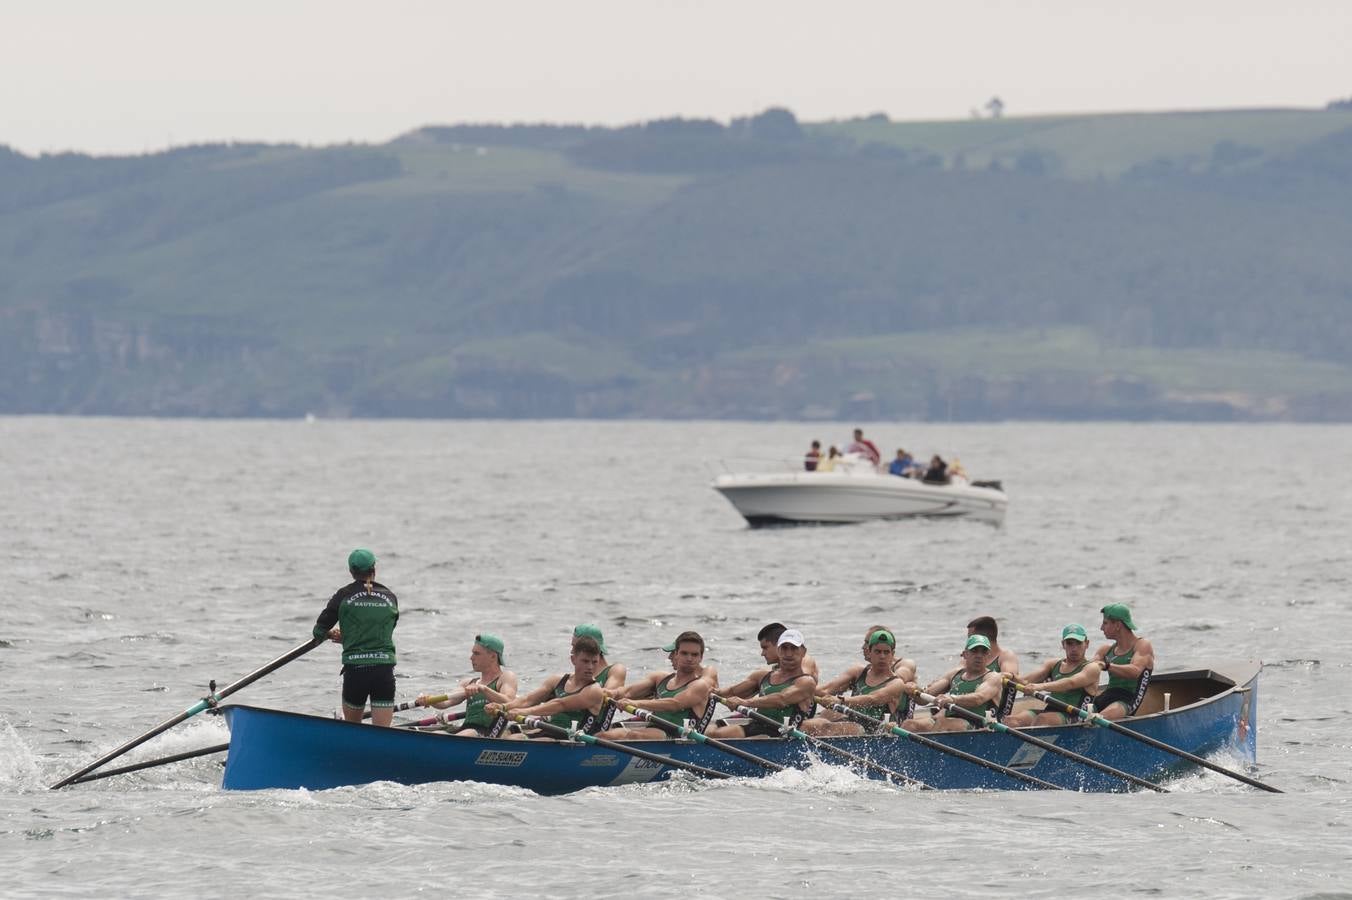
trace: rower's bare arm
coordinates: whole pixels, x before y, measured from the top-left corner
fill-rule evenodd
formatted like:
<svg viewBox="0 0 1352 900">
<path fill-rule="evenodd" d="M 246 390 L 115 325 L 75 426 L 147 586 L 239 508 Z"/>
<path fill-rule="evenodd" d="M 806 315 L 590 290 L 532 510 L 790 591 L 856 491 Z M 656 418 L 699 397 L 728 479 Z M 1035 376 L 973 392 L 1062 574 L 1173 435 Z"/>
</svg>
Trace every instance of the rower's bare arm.
<svg viewBox="0 0 1352 900">
<path fill-rule="evenodd" d="M 647 674 L 644 678 L 637 682 L 623 686 L 615 690 L 607 689 L 607 693 L 618 700 L 635 700 L 650 697 L 655 694 L 657 684 L 665 677 L 667 673 L 656 672 Z"/>
<path fill-rule="evenodd" d="M 514 700 L 517 696 L 518 686 L 517 676 L 513 673 L 505 672 L 499 677 L 499 689 L 494 689 L 484 685 L 479 688 L 479 692 L 491 702 L 506 704 Z"/>
<path fill-rule="evenodd" d="M 1003 681 L 999 673 L 991 672 L 986 675 L 977 689 L 968 694 L 950 696 L 954 703 L 960 706 L 969 707 L 979 706 L 985 703 L 997 701 L 1002 693 Z"/>
<path fill-rule="evenodd" d="M 1048 692 L 1058 692 L 1086 688 L 1099 683 L 1099 670 L 1094 664 L 1089 664 L 1074 675 L 1047 682 L 1038 681 L 1035 689 Z M 1051 673 L 1047 670 L 1042 677 Z"/>
<path fill-rule="evenodd" d="M 1019 677 L 1019 681 L 1036 689 L 1042 690 L 1046 689 L 1042 681 L 1050 674 L 1052 669 L 1056 664 L 1057 660 L 1049 660 L 1031 672 Z"/>
<path fill-rule="evenodd" d="M 1019 671 L 1019 660 L 1018 655 L 1008 651 L 1002 651 L 1000 662 L 1000 670 L 1001 674 L 1017 675 Z"/>
<path fill-rule="evenodd" d="M 797 677 L 790 686 L 776 693 L 750 698 L 743 701 L 743 705 L 754 708 L 763 707 L 782 707 L 788 705 L 800 704 L 813 698 L 816 692 L 816 680 L 806 675 Z"/>
<path fill-rule="evenodd" d="M 835 696 L 852 685 L 866 667 L 862 665 L 854 665 L 838 676 L 831 680 L 820 685 L 818 692 Z"/>
<path fill-rule="evenodd" d="M 959 667 L 952 670 L 943 676 L 933 681 L 926 686 L 925 692 L 930 694 L 937 695 L 947 692 L 952 683 L 953 676 L 963 669 Z"/>
<path fill-rule="evenodd" d="M 553 676 L 542 685 L 524 696 L 513 699 L 507 705 L 509 709 L 517 710 L 532 707 L 544 701 L 551 696 L 560 676 Z"/>
<path fill-rule="evenodd" d="M 819 666 L 816 660 L 810 655 L 805 655 L 802 661 L 801 667 L 804 673 L 810 675 L 815 679 L 820 678 Z"/>
<path fill-rule="evenodd" d="M 1153 647 L 1149 640 L 1139 638 L 1134 648 L 1133 656 L 1130 665 L 1123 667 L 1119 667 L 1119 674 L 1125 675 L 1130 678 L 1139 678 L 1146 669 L 1154 670 L 1154 658 Z"/>
<path fill-rule="evenodd" d="M 708 684 L 697 678 L 694 682 L 677 696 L 665 698 L 653 698 L 635 702 L 634 706 L 653 712 L 673 712 L 689 709 L 697 716 L 702 713 L 707 701 L 709 691 Z"/>
<path fill-rule="evenodd" d="M 612 690 L 617 690 L 623 687 L 626 681 L 627 667 L 621 663 L 616 663 L 611 665 L 604 688 Z"/>
<path fill-rule="evenodd" d="M 733 685 L 718 691 L 721 695 L 731 697 L 748 697 L 756 691 L 762 678 L 768 674 L 769 669 L 758 669 L 741 681 Z"/>
<path fill-rule="evenodd" d="M 903 681 L 908 682 L 915 682 L 917 667 L 914 659 L 899 659 L 894 663 L 892 671 Z"/>
</svg>

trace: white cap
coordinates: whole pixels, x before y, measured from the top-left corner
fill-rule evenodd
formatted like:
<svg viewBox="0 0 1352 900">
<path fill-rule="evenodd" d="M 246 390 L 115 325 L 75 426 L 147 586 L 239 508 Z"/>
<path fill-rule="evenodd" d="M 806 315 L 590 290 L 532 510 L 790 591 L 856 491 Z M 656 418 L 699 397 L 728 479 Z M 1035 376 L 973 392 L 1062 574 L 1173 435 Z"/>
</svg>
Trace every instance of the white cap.
<svg viewBox="0 0 1352 900">
<path fill-rule="evenodd" d="M 800 647 L 804 646 L 805 642 L 803 635 L 799 630 L 793 629 L 788 629 L 781 634 L 776 645 L 779 646 L 789 644 Z"/>
</svg>

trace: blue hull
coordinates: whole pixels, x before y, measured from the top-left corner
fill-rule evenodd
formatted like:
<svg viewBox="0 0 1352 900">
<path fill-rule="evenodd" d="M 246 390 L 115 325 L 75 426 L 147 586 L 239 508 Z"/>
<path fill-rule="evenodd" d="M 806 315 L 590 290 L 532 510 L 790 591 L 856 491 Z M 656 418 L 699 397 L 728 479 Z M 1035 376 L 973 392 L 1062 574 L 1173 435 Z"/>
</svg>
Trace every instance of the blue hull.
<svg viewBox="0 0 1352 900">
<path fill-rule="evenodd" d="M 232 704 L 222 709 L 232 733 L 223 782 L 225 789 L 323 789 L 381 781 L 409 784 L 464 780 L 521 787 L 545 794 L 561 794 L 589 787 L 648 782 L 667 778 L 674 768 L 599 747 L 562 742 L 463 738 L 354 724 L 326 718 Z M 1159 706 L 1166 691 L 1186 702 L 1184 706 L 1140 716 L 1126 723 L 1129 728 L 1202 757 L 1223 750 L 1249 763 L 1255 762 L 1258 664 L 1157 675 L 1143 709 Z M 827 742 L 943 789 L 1028 789 L 1025 783 L 894 736 L 830 738 Z M 982 731 L 935 736 L 943 743 L 1067 788 L 1091 791 L 1121 791 L 1127 787 L 1117 779 L 1004 734 Z M 1158 780 L 1194 767 L 1175 756 L 1095 725 L 1028 728 L 1028 733 L 1145 779 Z M 763 776 L 767 770 L 710 747 L 685 741 L 644 741 L 633 744 L 643 750 L 739 776 Z M 801 742 L 775 739 L 751 739 L 730 742 L 749 752 L 783 765 L 804 766 L 813 758 Z"/>
</svg>

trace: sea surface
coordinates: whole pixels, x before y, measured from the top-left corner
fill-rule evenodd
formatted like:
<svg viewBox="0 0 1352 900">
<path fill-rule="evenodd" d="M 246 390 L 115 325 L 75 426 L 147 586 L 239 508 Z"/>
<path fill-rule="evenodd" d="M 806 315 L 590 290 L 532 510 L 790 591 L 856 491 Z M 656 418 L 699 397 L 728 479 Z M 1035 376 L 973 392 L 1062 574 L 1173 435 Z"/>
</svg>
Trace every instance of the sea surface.
<svg viewBox="0 0 1352 900">
<path fill-rule="evenodd" d="M 0 896 L 202 897 L 269 896 L 702 897 L 973 896 L 1352 897 L 1352 541 L 1352 427 L 1244 425 L 862 423 L 890 456 L 895 447 L 959 457 L 975 478 L 1002 478 L 1011 498 L 1006 525 L 929 521 L 751 531 L 709 484 L 715 473 L 847 440 L 852 423 L 372 421 L 216 421 L 0 417 L 0 866 Z M 50 791 L 46 786 L 195 703 L 213 678 L 223 686 L 303 642 L 356 546 L 370 547 L 403 612 L 396 634 L 400 699 L 449 686 L 467 674 L 471 636 L 483 629 L 505 636 L 507 661 L 527 686 L 564 667 L 573 624 L 599 622 L 617 659 L 636 672 L 667 666 L 660 646 L 684 628 L 700 630 L 726 679 L 757 665 L 756 630 L 771 619 L 798 626 L 827 674 L 854 662 L 865 627 L 888 622 L 926 680 L 954 664 L 968 618 L 991 613 L 1027 668 L 1056 652 L 1061 626 L 1080 621 L 1096 635 L 1101 605 L 1126 601 L 1164 669 L 1237 659 L 1262 659 L 1258 777 L 1288 792 L 1267 795 L 1210 772 L 1173 781 L 1170 794 L 929 793 L 892 787 L 825 764 L 760 780 L 633 786 L 551 797 L 471 783 L 245 793 L 220 790 L 220 756 Z M 338 647 L 328 643 L 234 696 L 233 700 L 328 715 L 338 706 Z M 228 741 L 220 719 L 201 714 L 110 766 Z"/>
</svg>

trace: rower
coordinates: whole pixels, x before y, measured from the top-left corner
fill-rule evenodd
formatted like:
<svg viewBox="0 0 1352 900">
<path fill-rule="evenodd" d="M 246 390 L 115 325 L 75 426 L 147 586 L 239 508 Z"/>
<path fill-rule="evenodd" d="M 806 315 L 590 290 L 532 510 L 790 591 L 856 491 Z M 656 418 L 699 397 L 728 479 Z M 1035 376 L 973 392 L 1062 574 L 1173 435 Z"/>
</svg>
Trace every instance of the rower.
<svg viewBox="0 0 1352 900">
<path fill-rule="evenodd" d="M 600 648 L 601 656 L 601 668 L 596 677 L 597 683 L 608 689 L 618 689 L 624 685 L 627 673 L 626 665 L 619 663 L 610 663 L 605 659 L 606 645 L 601 629 L 596 624 L 578 624 L 573 631 L 573 638 L 586 636 L 592 638 Z"/>
<path fill-rule="evenodd" d="M 667 673 L 661 671 L 650 673 L 638 682 L 625 686 L 614 692 L 607 691 L 607 696 L 615 702 L 623 702 L 651 712 L 657 717 L 678 725 L 684 725 L 687 719 L 695 720 L 697 729 L 702 731 L 712 719 L 711 691 L 713 684 L 706 678 L 702 662 L 705 649 L 703 638 L 693 630 L 680 633 L 671 646 L 675 672 Z M 652 725 L 638 728 L 616 727 L 602 733 L 601 737 L 611 739 L 664 739 L 669 736 L 664 730 Z"/>
<path fill-rule="evenodd" d="M 742 699 L 740 703 L 790 727 L 796 727 L 805 719 L 810 717 L 815 706 L 816 677 L 803 669 L 803 661 L 807 654 L 803 635 L 797 629 L 788 629 L 779 634 L 776 644 L 778 662 L 758 682 L 756 696 Z M 722 738 L 780 736 L 780 729 L 754 719 L 745 725 L 733 724 L 713 727 L 707 732 L 711 737 Z"/>
<path fill-rule="evenodd" d="M 702 672 L 701 677 L 707 681 L 712 689 L 718 689 L 718 667 L 710 664 L 702 664 Z M 676 653 L 678 646 L 678 640 L 674 640 L 663 646 L 662 650 L 666 652 L 673 671 L 677 669 Z"/>
<path fill-rule="evenodd" d="M 772 622 L 761 629 L 757 636 L 761 654 L 767 665 L 754 671 L 741 681 L 725 689 L 720 689 L 719 693 L 728 697 L 749 697 L 754 695 L 764 677 L 779 667 L 779 638 L 786 632 L 786 626 L 778 622 Z M 804 655 L 800 664 L 803 671 L 815 678 L 820 677 L 816 661 L 809 655 Z"/>
<path fill-rule="evenodd" d="M 573 639 L 570 658 L 573 668 L 572 672 L 552 675 L 541 685 L 524 697 L 519 697 L 505 704 L 489 703 L 486 708 L 487 714 L 495 716 L 499 714 L 540 716 L 557 726 L 592 733 L 602 730 L 600 714 L 605 700 L 604 691 L 596 679 L 601 668 L 602 652 L 596 640 L 588 635 Z M 511 738 L 532 737 L 546 737 L 542 732 L 523 734 L 511 734 Z"/>
<path fill-rule="evenodd" d="M 1017 675 L 1019 670 L 1019 658 L 1012 650 L 1001 647 L 998 641 L 998 625 L 995 619 L 989 616 L 980 616 L 967 623 L 967 636 L 982 635 L 988 639 L 990 646 L 987 665 L 990 671 L 1013 675 Z"/>
<path fill-rule="evenodd" d="M 926 693 L 934 694 L 941 705 L 950 701 L 970 711 L 984 716 L 997 708 L 1003 685 L 1001 675 L 987 667 L 991 652 L 990 640 L 983 634 L 973 634 L 968 637 L 961 655 L 964 664 L 927 686 Z M 902 722 L 901 727 L 914 732 L 973 730 L 976 726 L 960 716 L 941 711 L 932 719 L 926 720 L 911 718 Z"/>
<path fill-rule="evenodd" d="M 1099 648 L 1094 655 L 1108 676 L 1107 686 L 1094 700 L 1094 709 L 1106 719 L 1117 720 L 1134 715 L 1144 699 L 1155 663 L 1151 641 L 1137 636 L 1129 607 L 1125 604 L 1115 603 L 1102 607 L 1102 634 L 1114 643 Z"/>
<path fill-rule="evenodd" d="M 486 703 L 508 704 L 517 697 L 518 681 L 516 674 L 502 668 L 504 643 L 502 639 L 493 634 L 483 633 L 475 636 L 470 655 L 471 669 L 478 674 L 461 682 L 458 690 L 449 692 L 445 701 L 429 704 L 427 694 L 421 694 L 413 701 L 416 706 L 431 706 L 442 709 L 466 703 L 465 716 L 452 733 L 461 736 L 488 735 L 497 717 L 487 714 Z"/>
<path fill-rule="evenodd" d="M 874 718 L 883 719 L 889 716 L 894 723 L 906 718 L 910 705 L 910 696 L 905 690 L 916 686 L 896 674 L 895 637 L 890 630 L 879 627 L 866 638 L 869 663 L 852 666 L 841 675 L 821 686 L 819 693 L 834 695 L 848 687 L 851 696 L 833 698 L 833 703 L 841 703 Z M 857 735 L 878 729 L 843 719 L 842 714 L 827 710 L 802 724 L 801 729 L 806 733 L 818 735 Z"/>
<path fill-rule="evenodd" d="M 1083 707 L 1097 691 L 1101 667 L 1097 661 L 1086 659 L 1087 633 L 1083 626 L 1071 623 L 1063 628 L 1061 634 L 1062 659 L 1047 661 L 1025 677 L 1028 684 L 1026 691 L 1047 691 L 1056 699 L 1076 707 Z M 1041 710 L 1033 709 L 1021 711 L 1005 717 L 1002 721 L 1012 727 L 1025 727 L 1031 725 L 1061 725 L 1078 721 L 1078 717 L 1044 706 Z"/>
<path fill-rule="evenodd" d="M 361 722 L 368 697 L 371 705 L 371 724 L 389 726 L 392 722 L 394 708 L 396 656 L 393 635 L 399 616 L 397 599 L 390 589 L 375 581 L 376 558 L 370 550 L 359 548 L 351 552 L 348 558 L 348 567 L 352 582 L 335 592 L 317 618 L 311 634 L 316 638 L 326 637 L 342 644 L 342 713 L 347 722 Z"/>
</svg>

